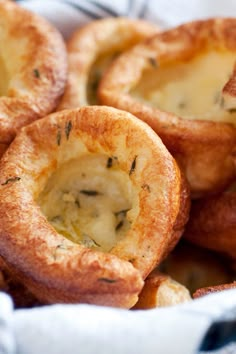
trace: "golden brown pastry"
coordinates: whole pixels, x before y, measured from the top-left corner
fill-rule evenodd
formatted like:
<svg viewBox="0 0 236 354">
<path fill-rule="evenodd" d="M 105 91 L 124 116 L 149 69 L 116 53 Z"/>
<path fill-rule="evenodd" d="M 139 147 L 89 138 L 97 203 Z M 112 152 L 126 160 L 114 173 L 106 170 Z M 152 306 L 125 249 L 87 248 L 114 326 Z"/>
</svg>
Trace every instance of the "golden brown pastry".
<svg viewBox="0 0 236 354">
<path fill-rule="evenodd" d="M 106 68 L 119 54 L 158 31 L 158 27 L 141 20 L 137 20 L 119 17 L 120 18 L 109 18 L 97 20 L 91 22 L 73 33 L 67 44 L 69 67 L 69 75 L 65 93 L 57 110 L 72 108 L 97 103 L 96 91 L 100 80 Z"/>
<path fill-rule="evenodd" d="M 217 286 L 208 287 L 199 289 L 193 294 L 194 299 L 207 295 L 208 295 L 215 292 L 219 292 L 224 290 L 235 289 L 236 287 L 236 281 L 235 281 L 232 283 L 219 285 Z"/>
<path fill-rule="evenodd" d="M 184 285 L 190 292 L 192 294 L 199 288 L 218 285 L 231 282 L 235 277 L 235 272 L 232 271 L 231 264 L 225 258 L 216 253 L 188 243 L 181 241 L 162 263 L 159 268 L 161 272 L 165 273 L 178 282 Z"/>
<path fill-rule="evenodd" d="M 184 286 L 174 280 L 169 276 L 161 273 L 157 270 L 155 270 L 146 278 L 144 286 L 139 296 L 139 300 L 134 307 L 134 309 L 148 309 L 158 307 L 163 307 L 172 306 L 192 300 L 188 289 Z"/>
<path fill-rule="evenodd" d="M 196 198 L 222 190 L 235 178 L 235 170 L 233 164 L 236 142 L 236 87 L 235 83 L 236 77 L 235 61 L 236 49 L 236 19 L 225 18 L 191 22 L 158 34 L 138 45 L 118 58 L 106 73 L 99 88 L 99 97 L 102 103 L 129 111 L 147 123 L 156 131 L 175 158 L 185 173 L 191 187 L 192 197 Z"/>
<path fill-rule="evenodd" d="M 16 278 L 20 279 L 40 301 L 49 303 L 58 302 L 83 302 L 130 308 L 136 303 L 143 284 L 143 280 L 168 251 L 178 240 L 183 231 L 188 216 L 189 200 L 178 166 L 161 141 L 150 127 L 126 112 L 107 107 L 90 106 L 75 110 L 67 110 L 50 115 L 22 129 L 3 157 L 0 163 L 0 253 Z"/>
<path fill-rule="evenodd" d="M 35 120 L 42 117 L 55 109 L 64 90 L 67 74 L 67 62 L 65 46 L 62 38 L 58 31 L 45 20 L 21 7 L 11 1 L 0 1 L 0 27 L 1 31 L 0 48 L 1 52 L 0 65 L 0 153 L 1 156 L 7 147 L 21 127 L 26 125 Z"/>
<path fill-rule="evenodd" d="M 227 255 L 236 260 L 236 241 L 235 237 L 236 227 L 236 191 L 228 191 L 223 194 L 193 202 L 190 214 L 190 219 L 186 229 L 185 238 L 195 244 Z"/>
</svg>

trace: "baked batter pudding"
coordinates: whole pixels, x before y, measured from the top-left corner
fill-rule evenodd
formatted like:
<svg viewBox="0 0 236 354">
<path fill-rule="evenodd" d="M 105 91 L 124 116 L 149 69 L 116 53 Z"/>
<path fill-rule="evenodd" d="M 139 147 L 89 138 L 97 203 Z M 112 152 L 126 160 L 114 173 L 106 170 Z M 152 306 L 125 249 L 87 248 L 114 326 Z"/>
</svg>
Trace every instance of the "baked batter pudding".
<svg viewBox="0 0 236 354">
<path fill-rule="evenodd" d="M 139 296 L 139 299 L 134 308 L 135 309 L 148 309 L 152 308 L 161 307 L 173 306 L 182 303 L 186 302 L 191 301 L 191 297 L 188 289 L 183 285 L 179 283 L 173 279 L 169 276 L 165 274 L 160 273 L 156 268 L 145 280 L 145 284 Z"/>
<path fill-rule="evenodd" d="M 93 21 L 73 33 L 67 44 L 69 68 L 69 77 L 63 98 L 57 110 L 79 107 L 85 105 L 93 105 L 98 103 L 97 96 L 97 89 L 101 78 L 109 65 L 123 52 L 158 31 L 158 27 L 141 20 L 137 20 L 121 18 L 109 18 Z"/>
<path fill-rule="evenodd" d="M 235 239 L 236 221 L 236 190 L 226 191 L 222 194 L 200 200 L 193 203 L 191 210 L 190 219 L 187 228 L 185 236 L 192 243 L 224 254 L 235 260 L 236 258 L 236 243 Z"/>
<path fill-rule="evenodd" d="M 162 259 L 175 245 L 182 234 L 188 217 L 189 203 L 188 191 L 177 164 L 153 130 L 147 125 L 126 112 L 107 107 L 91 106 L 75 110 L 67 110 L 50 115 L 22 129 L 0 162 L 1 175 L 0 186 L 0 253 L 14 277 L 21 280 L 32 293 L 43 303 L 66 302 L 83 302 L 129 308 L 136 303 L 143 284 L 143 280 Z"/>
<path fill-rule="evenodd" d="M 131 93 L 134 97 L 163 111 L 170 112 L 185 119 L 195 119 L 228 122 L 236 125 L 236 110 L 225 109 L 222 93 L 222 89 L 232 73 L 236 57 L 235 52 L 210 50 L 187 60 L 178 62 L 173 64 L 167 64 L 156 68 L 152 68 L 144 73 L 139 83 Z"/>
<path fill-rule="evenodd" d="M 129 111 L 150 125 L 162 139 L 164 143 L 180 165 L 189 181 L 193 198 L 197 198 L 223 190 L 235 179 L 234 158 L 236 142 L 236 79 L 235 63 L 236 57 L 236 20 L 228 18 L 222 19 L 217 19 L 191 22 L 170 30 L 157 34 L 120 56 L 112 66 L 106 71 L 99 88 L 99 97 L 102 103 Z"/>
<path fill-rule="evenodd" d="M 22 126 L 24 126 L 45 115 L 53 111 L 56 107 L 60 98 L 64 91 L 67 75 L 67 64 L 66 49 L 62 37 L 58 31 L 44 19 L 30 12 L 11 1 L 0 1 L 0 29 L 1 33 L 0 42 L 0 136 L 0 157 Z"/>
</svg>

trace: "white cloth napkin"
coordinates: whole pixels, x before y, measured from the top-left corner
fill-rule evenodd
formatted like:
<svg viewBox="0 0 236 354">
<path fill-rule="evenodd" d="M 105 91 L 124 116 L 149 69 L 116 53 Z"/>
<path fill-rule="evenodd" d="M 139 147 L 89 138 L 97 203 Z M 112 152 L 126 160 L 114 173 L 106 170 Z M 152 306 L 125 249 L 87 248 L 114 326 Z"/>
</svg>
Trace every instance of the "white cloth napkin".
<svg viewBox="0 0 236 354">
<path fill-rule="evenodd" d="M 189 21 L 193 19 L 205 18 L 217 16 L 236 16 L 236 0 L 111 0 L 96 0 L 98 1 L 88 0 L 19 0 L 18 2 L 29 9 L 38 13 L 45 17 L 55 25 L 66 37 L 76 28 L 84 24 L 92 19 L 108 16 L 119 16 L 140 17 L 145 18 L 159 25 L 164 28 L 176 26 L 181 23 Z"/>
<path fill-rule="evenodd" d="M 178 354 L 211 353 L 225 354 L 236 353 L 236 299 L 236 290 L 231 290 L 208 296 L 198 300 L 170 308 L 166 308 L 143 311 L 131 311 L 88 305 L 56 305 L 24 310 L 13 310 L 11 300 L 6 294 L 0 293 L 0 354 L 138 354 Z M 218 16 L 236 16 L 236 0 L 159 0 L 155 1 L 135 0 L 100 0 L 95 1 L 77 0 L 23 0 L 18 2 L 23 6 L 44 16 L 50 21 L 67 37 L 76 27 L 81 26 L 92 19 L 108 16 L 125 16 L 146 18 L 166 28 L 194 19 Z M 224 348 L 217 351 L 217 347 L 224 344 Z M 211 347 L 216 348 L 212 351 L 205 351 Z"/>
<path fill-rule="evenodd" d="M 6 354 L 85 354 L 176 354 L 207 353 L 199 350 L 204 336 L 210 325 L 219 320 L 221 335 L 227 340 L 228 336 L 224 332 L 224 316 L 236 318 L 236 290 L 229 290 L 221 293 L 210 295 L 195 301 L 173 307 L 141 311 L 132 311 L 88 305 L 60 305 L 48 306 L 26 310 L 19 310 L 13 311 L 10 298 L 4 294 L 0 294 L 0 354 Z M 236 353 L 236 346 L 229 344 L 224 350 L 210 352 L 219 354 Z M 236 338 L 236 327 L 234 321 L 231 330 Z M 215 337 L 213 332 L 213 337 L 216 345 L 219 338 Z M 210 337 L 212 340 L 212 330 Z"/>
</svg>

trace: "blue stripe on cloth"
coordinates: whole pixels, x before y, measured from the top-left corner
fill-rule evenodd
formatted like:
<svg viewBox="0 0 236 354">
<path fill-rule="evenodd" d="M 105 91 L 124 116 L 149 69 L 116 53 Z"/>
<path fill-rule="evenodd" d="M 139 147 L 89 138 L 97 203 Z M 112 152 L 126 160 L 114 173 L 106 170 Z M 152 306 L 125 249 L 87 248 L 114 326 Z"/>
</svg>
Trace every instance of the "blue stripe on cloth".
<svg viewBox="0 0 236 354">
<path fill-rule="evenodd" d="M 109 6 L 106 5 L 93 0 L 80 1 L 60 0 L 59 0 L 58 3 L 63 3 L 70 6 L 78 11 L 84 15 L 88 16 L 93 19 L 96 19 L 101 18 L 107 16 L 117 17 L 122 15 L 123 14 L 117 12 Z M 34 0 L 14 0 L 17 2 L 34 2 Z"/>
<path fill-rule="evenodd" d="M 119 14 L 109 7 L 104 5 L 105 4 L 102 4 L 92 0 L 90 0 L 91 5 L 92 4 L 99 9 L 105 11 L 106 14 L 114 17 L 120 16 L 120 14 Z"/>
<path fill-rule="evenodd" d="M 236 353 L 236 319 L 232 319 L 234 320 L 220 320 L 213 323 L 211 325 L 207 331 L 200 345 L 199 350 L 200 353 L 204 353 L 209 352 L 213 354 L 216 350 L 217 352 L 218 353 L 222 353 L 220 352 L 222 351 L 218 352 L 218 348 L 223 350 L 230 344 L 234 343 L 233 348 L 234 346 L 234 353 Z M 224 353 L 224 351 L 221 352 Z"/>
<path fill-rule="evenodd" d="M 138 15 L 139 18 L 145 18 L 145 15 L 149 5 L 149 1 L 151 0 L 146 0 L 145 2 L 144 0 L 140 8 Z"/>
<path fill-rule="evenodd" d="M 131 14 L 131 13 L 133 6 L 134 0 L 128 0 L 127 3 L 127 5 L 126 16 L 130 16 Z"/>
<path fill-rule="evenodd" d="M 97 14 L 96 11 L 94 12 L 91 10 L 77 3 L 71 2 L 73 1 L 66 0 L 65 3 L 77 10 L 83 14 L 84 14 L 89 17 L 93 19 L 99 19 L 103 16 Z"/>
</svg>

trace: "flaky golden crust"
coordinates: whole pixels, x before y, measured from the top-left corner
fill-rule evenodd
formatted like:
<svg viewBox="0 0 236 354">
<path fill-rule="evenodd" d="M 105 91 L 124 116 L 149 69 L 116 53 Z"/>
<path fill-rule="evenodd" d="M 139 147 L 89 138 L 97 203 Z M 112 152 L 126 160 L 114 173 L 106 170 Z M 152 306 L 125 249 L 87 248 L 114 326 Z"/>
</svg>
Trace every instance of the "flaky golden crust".
<svg viewBox="0 0 236 354">
<path fill-rule="evenodd" d="M 175 220 L 179 217 L 180 204 L 182 200 L 182 191 L 181 174 L 175 162 L 158 137 L 148 126 L 128 113 L 111 108 L 94 106 L 59 112 L 37 121 L 22 129 L 1 160 L 0 201 L 0 253 L 11 269 L 42 302 L 84 302 L 122 307 L 129 307 L 133 306 L 143 285 L 143 279 L 161 259 L 172 242 L 174 224 L 181 225 Z M 124 238 L 120 240 L 109 253 L 99 252 L 74 243 L 57 233 L 48 222 L 35 201 L 53 172 L 69 160 L 77 158 L 86 153 L 101 153 L 107 156 L 116 156 L 120 169 L 128 175 L 138 198 L 133 200 L 131 226 Z M 183 230 L 186 217 L 181 214 Z"/>
<path fill-rule="evenodd" d="M 214 19 L 189 23 L 156 35 L 149 39 L 143 44 L 138 45 L 117 59 L 107 72 L 102 81 L 98 91 L 101 102 L 130 112 L 149 124 L 158 134 L 180 165 L 189 181 L 193 197 L 197 198 L 203 196 L 207 193 L 215 193 L 225 188 L 235 177 L 235 172 L 233 164 L 233 156 L 235 152 L 236 140 L 236 127 L 227 123 L 202 120 L 184 119 L 172 113 L 165 112 L 141 102 L 131 96 L 130 91 L 136 86 L 145 70 L 149 70 L 151 65 L 162 65 L 162 63 L 173 63 L 183 60 L 188 60 L 210 49 L 236 52 L 236 43 L 235 39 L 236 27 L 236 19 Z M 223 90 L 225 109 L 236 108 L 235 70 L 230 80 L 225 86 Z"/>
<path fill-rule="evenodd" d="M 103 56 L 108 56 L 112 57 L 124 51 L 158 31 L 158 27 L 141 20 L 134 20 L 120 17 L 118 18 L 109 18 L 93 21 L 87 25 L 73 33 L 67 44 L 68 55 L 69 73 L 68 80 L 63 98 L 62 99 L 57 110 L 61 110 L 70 108 L 74 108 L 90 104 L 88 94 L 88 88 L 90 71 L 97 60 Z"/>
<path fill-rule="evenodd" d="M 67 73 L 67 62 L 65 46 L 62 38 L 58 31 L 45 20 L 10 1 L 0 1 L 0 19 L 1 39 L 0 43 L 1 55 L 1 61 L 0 68 L 2 76 L 2 70 L 6 70 L 6 83 L 0 98 L 0 144 L 7 146 L 12 140 L 19 129 L 37 119 L 42 117 L 55 109 L 64 90 Z"/>
<path fill-rule="evenodd" d="M 154 270 L 147 278 L 145 281 L 145 284 L 139 296 L 139 301 L 135 304 L 134 309 L 148 309 L 158 307 L 174 306 L 174 305 L 186 302 L 191 300 L 190 294 L 187 288 L 174 280 L 170 276 L 163 274 L 156 270 Z"/>
<path fill-rule="evenodd" d="M 190 218 L 186 228 L 185 237 L 187 239 L 191 242 L 200 246 L 223 253 L 235 259 L 236 257 L 236 241 L 235 237 L 236 223 L 236 192 L 228 192 L 206 199 L 193 202 L 190 214 Z"/>
<path fill-rule="evenodd" d="M 224 284 L 216 286 L 207 287 L 198 289 L 193 295 L 194 300 L 195 299 L 213 293 L 236 288 L 236 282 L 232 282 L 234 283 Z"/>
</svg>

